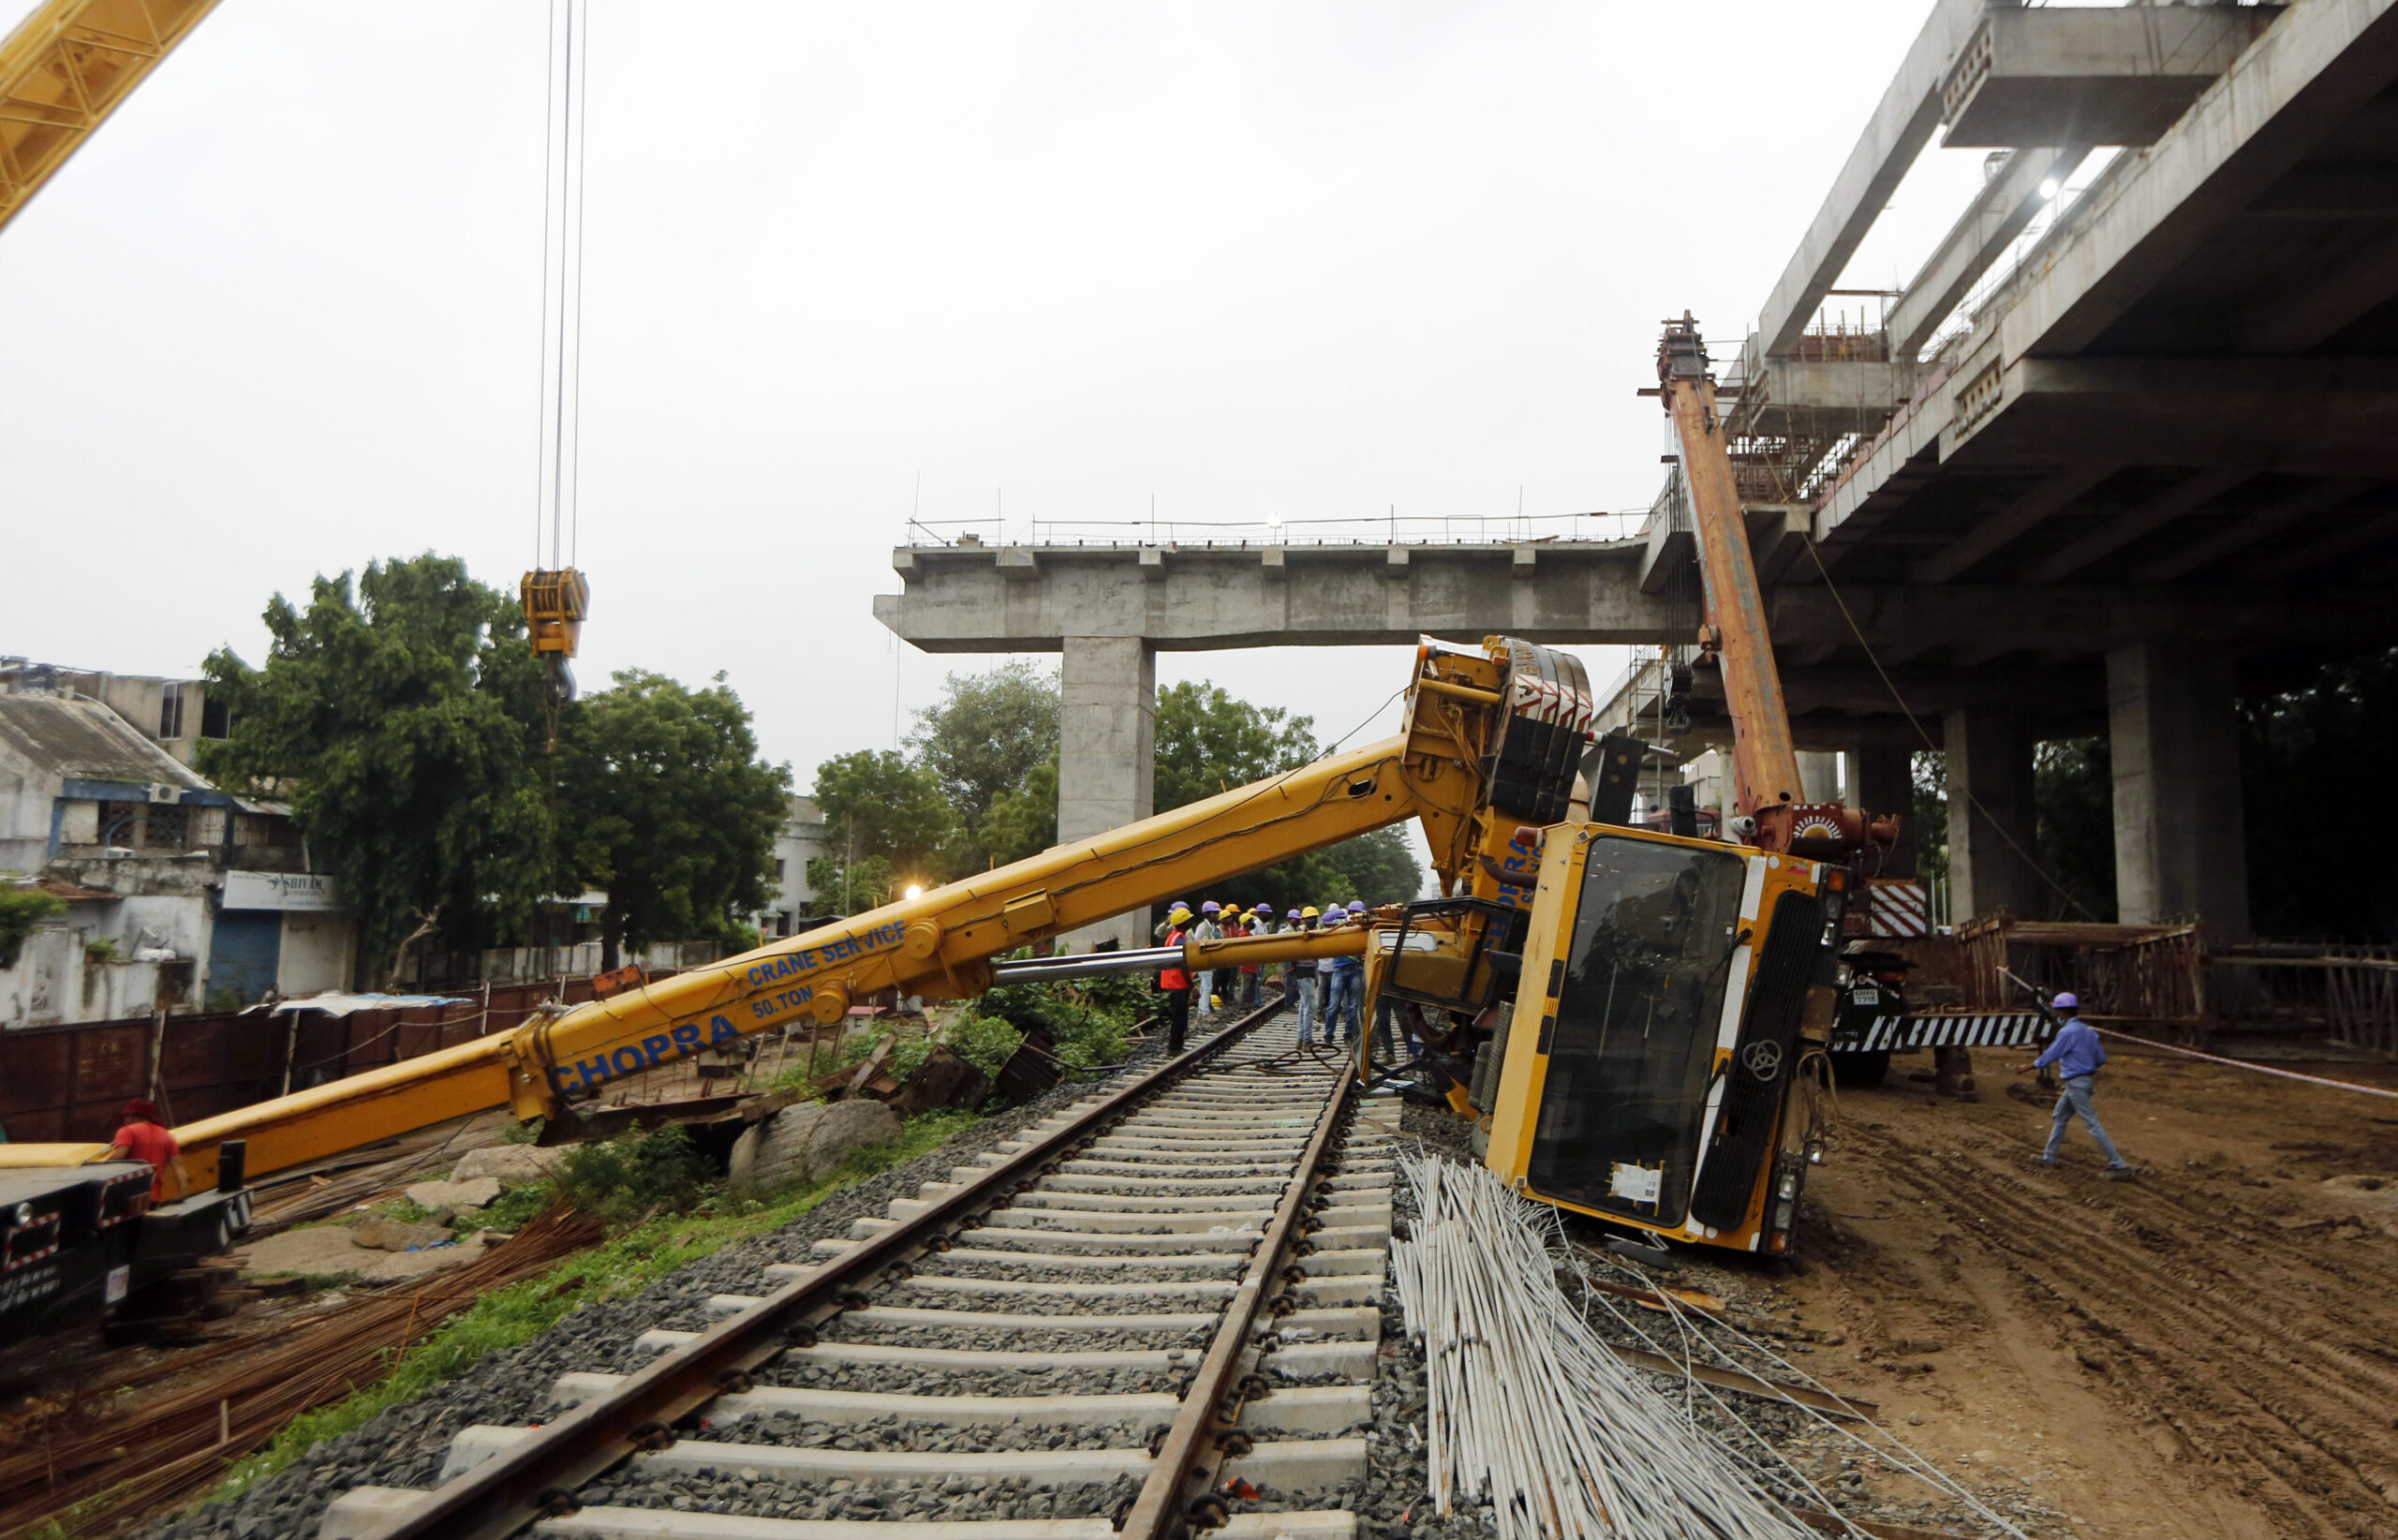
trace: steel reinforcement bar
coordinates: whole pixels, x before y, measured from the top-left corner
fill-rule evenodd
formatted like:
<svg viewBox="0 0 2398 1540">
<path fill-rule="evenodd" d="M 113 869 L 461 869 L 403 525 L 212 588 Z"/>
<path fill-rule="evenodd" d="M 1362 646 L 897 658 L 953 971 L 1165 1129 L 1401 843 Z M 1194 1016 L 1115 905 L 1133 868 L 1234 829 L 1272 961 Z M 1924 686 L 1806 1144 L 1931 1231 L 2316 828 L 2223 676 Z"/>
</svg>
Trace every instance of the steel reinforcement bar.
<svg viewBox="0 0 2398 1540">
<path fill-rule="evenodd" d="M 864 1288 L 926 1253 L 961 1222 L 1011 1198 L 1029 1178 L 1241 1040 L 1280 1008 L 1279 1000 L 1251 1013 L 1200 1044 L 1151 1070 L 974 1178 L 703 1333 L 436 1490 L 363 1540 L 502 1540 L 538 1520 L 574 1511 L 579 1489 L 638 1452 L 673 1443 L 676 1424 L 717 1397 L 745 1388 L 754 1372 L 865 1296 Z M 1244 1437 L 1234 1429 L 1265 1345 L 1250 1340 L 1257 1322 L 1295 1281 L 1288 1257 L 1309 1226 L 1324 1165 L 1355 1101 L 1356 1080 L 1350 1074 L 1328 1099 L 1299 1164 L 1257 1246 L 1120 1532 L 1129 1540 L 1176 1540 L 1221 1517 L 1206 1510 L 1215 1469 Z"/>
</svg>

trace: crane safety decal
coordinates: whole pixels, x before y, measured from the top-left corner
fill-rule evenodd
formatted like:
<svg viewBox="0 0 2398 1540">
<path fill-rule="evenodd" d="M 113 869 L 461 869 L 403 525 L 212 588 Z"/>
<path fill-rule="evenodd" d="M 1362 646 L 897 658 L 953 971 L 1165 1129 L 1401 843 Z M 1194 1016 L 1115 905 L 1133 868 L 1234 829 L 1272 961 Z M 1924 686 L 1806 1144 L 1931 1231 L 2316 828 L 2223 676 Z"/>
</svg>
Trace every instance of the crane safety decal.
<svg viewBox="0 0 2398 1540">
<path fill-rule="evenodd" d="M 1588 694 L 1541 678 L 1527 668 L 1513 670 L 1510 706 L 1512 713 L 1543 723 L 1561 726 L 1592 741 L 1596 738 L 1597 705 Z"/>
</svg>

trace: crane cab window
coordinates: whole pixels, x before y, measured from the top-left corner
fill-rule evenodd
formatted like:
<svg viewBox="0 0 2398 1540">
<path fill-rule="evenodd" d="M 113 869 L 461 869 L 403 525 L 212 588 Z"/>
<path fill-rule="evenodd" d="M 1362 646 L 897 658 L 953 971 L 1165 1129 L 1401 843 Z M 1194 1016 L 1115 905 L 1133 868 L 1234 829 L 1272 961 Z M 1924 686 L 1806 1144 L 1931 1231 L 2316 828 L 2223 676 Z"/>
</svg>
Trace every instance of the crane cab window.
<svg viewBox="0 0 2398 1540">
<path fill-rule="evenodd" d="M 1739 854 L 1626 837 L 1605 837 L 1592 841 L 1575 918 L 1527 1175 L 1534 1192 L 1589 1208 L 1679 1226 L 1686 1215 L 1730 959 L 1738 943 L 1745 861 Z"/>
</svg>

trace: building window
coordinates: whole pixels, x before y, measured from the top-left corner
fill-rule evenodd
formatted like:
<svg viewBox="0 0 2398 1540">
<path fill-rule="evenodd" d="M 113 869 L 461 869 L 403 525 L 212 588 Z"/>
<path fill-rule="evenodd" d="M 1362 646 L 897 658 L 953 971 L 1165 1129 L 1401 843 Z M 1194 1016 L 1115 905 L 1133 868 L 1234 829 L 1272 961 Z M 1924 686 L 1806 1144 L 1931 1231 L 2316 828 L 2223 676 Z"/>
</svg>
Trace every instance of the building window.
<svg viewBox="0 0 2398 1540">
<path fill-rule="evenodd" d="M 229 707 L 224 701 L 203 697 L 200 713 L 200 737 L 210 739 L 224 739 L 229 736 Z"/>
<path fill-rule="evenodd" d="M 775 881 L 778 887 L 785 883 L 786 878 L 786 862 L 780 858 L 775 861 Z"/>
<path fill-rule="evenodd" d="M 170 683 L 163 687 L 161 698 L 161 711 L 158 739 L 170 741 L 184 736 L 185 704 L 183 687 L 179 684 Z"/>
</svg>

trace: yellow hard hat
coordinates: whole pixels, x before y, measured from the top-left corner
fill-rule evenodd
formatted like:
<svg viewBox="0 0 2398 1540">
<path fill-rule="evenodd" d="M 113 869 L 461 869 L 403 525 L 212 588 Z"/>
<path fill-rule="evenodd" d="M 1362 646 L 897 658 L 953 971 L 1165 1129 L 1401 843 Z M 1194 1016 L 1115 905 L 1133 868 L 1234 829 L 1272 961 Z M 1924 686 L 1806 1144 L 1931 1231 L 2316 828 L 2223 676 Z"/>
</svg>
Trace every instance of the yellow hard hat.
<svg viewBox="0 0 2398 1540">
<path fill-rule="evenodd" d="M 1320 912 L 1315 906 L 1307 906 L 1302 909 L 1302 918 L 1320 918 Z"/>
<path fill-rule="evenodd" d="M 1170 922 L 1178 923 L 1192 918 L 1192 911 L 1186 907 L 1178 905 L 1169 913 L 1168 918 Z"/>
</svg>

